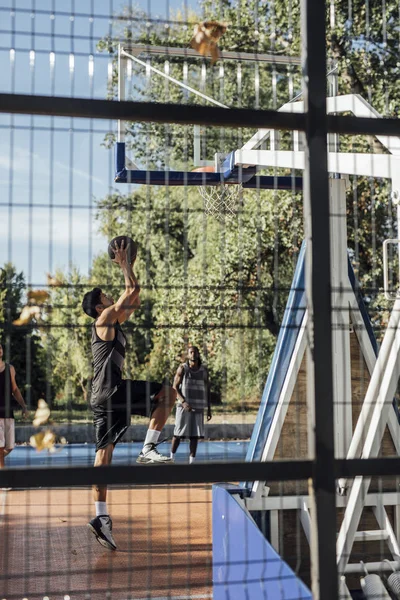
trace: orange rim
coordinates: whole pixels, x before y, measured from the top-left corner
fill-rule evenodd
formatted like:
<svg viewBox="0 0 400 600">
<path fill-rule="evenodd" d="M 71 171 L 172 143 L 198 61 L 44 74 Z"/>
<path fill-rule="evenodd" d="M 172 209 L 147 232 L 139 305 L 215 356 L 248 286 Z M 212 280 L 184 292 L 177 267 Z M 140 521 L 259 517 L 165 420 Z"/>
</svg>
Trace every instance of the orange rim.
<svg viewBox="0 0 400 600">
<path fill-rule="evenodd" d="M 192 172 L 215 172 L 215 167 L 211 166 L 204 166 L 202 167 L 198 167 L 192 170 Z"/>
</svg>

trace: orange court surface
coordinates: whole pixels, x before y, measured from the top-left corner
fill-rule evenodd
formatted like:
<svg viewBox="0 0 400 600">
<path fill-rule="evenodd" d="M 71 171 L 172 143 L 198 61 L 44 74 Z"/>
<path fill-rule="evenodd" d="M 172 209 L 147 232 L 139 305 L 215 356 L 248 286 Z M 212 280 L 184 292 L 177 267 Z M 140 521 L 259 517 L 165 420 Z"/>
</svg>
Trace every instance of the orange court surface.
<svg viewBox="0 0 400 600">
<path fill-rule="evenodd" d="M 94 516 L 94 506 L 90 489 L 18 490 L 0 493 L 0 600 L 25 599 L 31 600 L 44 599 L 79 600 L 194 599 L 199 600 L 212 598 L 211 527 L 211 485 L 173 486 L 109 488 L 108 508 L 113 520 L 113 533 L 119 549 L 115 552 L 107 551 L 98 543 L 85 524 Z"/>
</svg>

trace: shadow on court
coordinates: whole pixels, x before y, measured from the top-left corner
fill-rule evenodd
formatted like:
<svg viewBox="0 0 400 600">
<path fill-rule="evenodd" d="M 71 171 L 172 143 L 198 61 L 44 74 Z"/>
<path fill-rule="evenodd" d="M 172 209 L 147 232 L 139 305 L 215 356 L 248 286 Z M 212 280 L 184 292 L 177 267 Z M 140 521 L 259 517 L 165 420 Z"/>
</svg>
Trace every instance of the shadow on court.
<svg viewBox="0 0 400 600">
<path fill-rule="evenodd" d="M 71 600 L 98 600 L 108 598 L 115 600 L 170 597 L 197 598 L 210 598 L 212 592 L 211 543 L 211 487 L 193 485 L 119 489 L 112 488 L 109 493 L 109 506 L 113 521 L 113 531 L 119 549 L 114 553 L 101 547 L 85 525 L 93 515 L 93 504 L 90 489 L 60 490 L 12 491 L 7 493 L 3 518 L 0 522 L 0 535 L 3 542 L 0 547 L 0 589 L 4 598 L 28 598 L 29 600 L 70 596 Z"/>
</svg>

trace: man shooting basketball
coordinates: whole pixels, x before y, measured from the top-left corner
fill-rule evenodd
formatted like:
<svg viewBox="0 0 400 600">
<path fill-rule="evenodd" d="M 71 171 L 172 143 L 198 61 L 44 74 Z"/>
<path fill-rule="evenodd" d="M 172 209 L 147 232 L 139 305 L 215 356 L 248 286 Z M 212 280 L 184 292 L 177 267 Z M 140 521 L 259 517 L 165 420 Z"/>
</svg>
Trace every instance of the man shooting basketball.
<svg viewBox="0 0 400 600">
<path fill-rule="evenodd" d="M 84 296 L 82 306 L 85 313 L 95 319 L 92 328 L 93 379 L 92 383 L 91 408 L 93 412 L 96 440 L 96 451 L 95 466 L 102 466 L 111 464 L 114 447 L 129 427 L 132 414 L 147 415 L 150 411 L 150 422 L 143 448 L 136 462 L 143 463 L 168 463 L 172 461 L 158 452 L 157 445 L 161 431 L 175 402 L 176 392 L 172 388 L 156 383 L 142 381 L 122 380 L 122 371 L 125 355 L 126 339 L 121 326 L 140 305 L 140 285 L 132 269 L 136 256 L 131 257 L 130 247 L 121 241 L 120 246 L 115 242 L 113 249 L 114 262 L 120 266 L 125 280 L 125 290 L 116 303 L 99 288 L 95 288 Z M 106 486 L 95 486 L 93 491 L 96 511 L 96 517 L 89 522 L 88 526 L 103 546 L 115 550 L 116 546 L 112 533 L 112 522 L 108 512 L 106 502 L 107 490 Z M 148 409 L 147 393 L 152 406 Z"/>
</svg>

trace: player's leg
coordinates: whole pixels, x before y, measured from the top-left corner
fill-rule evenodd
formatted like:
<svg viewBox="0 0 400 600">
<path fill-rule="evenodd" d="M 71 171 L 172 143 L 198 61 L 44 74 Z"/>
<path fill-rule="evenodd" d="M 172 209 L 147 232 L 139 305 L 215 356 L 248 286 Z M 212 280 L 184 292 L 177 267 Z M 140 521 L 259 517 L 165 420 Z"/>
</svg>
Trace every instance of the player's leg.
<svg viewBox="0 0 400 600">
<path fill-rule="evenodd" d="M 4 462 L 5 454 L 5 420 L 4 418 L 0 418 L 0 468 L 4 468 L 5 464 Z"/>
<path fill-rule="evenodd" d="M 0 419 L 0 468 L 5 468 L 5 458 L 13 449 L 15 445 L 15 423 L 13 418 L 7 418 L 3 419 Z M 2 488 L 3 491 L 9 490 L 12 488 Z"/>
<path fill-rule="evenodd" d="M 198 444 L 199 437 L 190 437 L 190 444 L 189 442 L 190 453 L 189 462 L 190 464 L 194 462 L 196 455 Z"/>
<path fill-rule="evenodd" d="M 132 395 L 133 399 L 132 404 L 132 409 L 136 414 L 140 414 L 135 406 L 141 396 L 145 400 L 147 391 L 150 390 L 150 395 L 153 399 L 149 427 L 144 441 L 143 448 L 138 457 L 137 462 L 142 463 L 167 463 L 172 462 L 170 457 L 163 456 L 157 449 L 157 446 L 161 432 L 174 405 L 176 398 L 176 391 L 169 386 L 164 385 L 162 386 L 156 383 L 138 382 L 131 382 Z"/>
<path fill-rule="evenodd" d="M 176 400 L 177 394 L 175 390 L 172 387 L 164 385 L 158 393 L 154 397 L 154 401 L 155 407 L 152 413 L 148 428 L 161 431 L 165 424 L 171 412 Z"/>
<path fill-rule="evenodd" d="M 96 506 L 96 516 L 108 515 L 108 511 L 106 506 L 107 494 L 107 486 L 95 485 L 93 488 L 93 498 Z M 105 448 L 99 448 L 96 452 L 94 464 L 95 467 L 102 466 L 107 466 L 111 464 L 114 447 L 114 443 L 109 443 Z M 96 504 L 101 502 L 104 506 L 98 507 Z M 98 508 L 103 512 L 98 512 Z"/>
<path fill-rule="evenodd" d="M 93 497 L 95 505 L 96 517 L 89 522 L 88 526 L 100 544 L 105 547 L 115 551 L 117 547 L 112 532 L 112 520 L 109 514 L 107 506 L 107 486 L 97 484 L 93 486 Z M 94 467 L 107 466 L 111 464 L 114 445 L 111 443 L 103 448 L 99 448 L 96 452 Z"/>
<path fill-rule="evenodd" d="M 181 438 L 178 436 L 174 435 L 172 439 L 171 446 L 170 458 L 174 461 L 176 452 L 180 444 Z"/>
<path fill-rule="evenodd" d="M 189 463 L 192 464 L 195 460 L 198 444 L 199 439 L 204 437 L 205 433 L 204 422 L 204 410 L 197 410 L 191 413 L 190 432 L 189 436 L 190 440 L 190 452 Z"/>
<path fill-rule="evenodd" d="M 4 453 L 4 457 L 8 456 L 11 453 L 15 446 L 15 421 L 13 417 L 4 419 L 5 444 Z"/>
<path fill-rule="evenodd" d="M 94 465 L 95 467 L 111 465 L 114 447 L 127 428 L 125 414 L 117 407 L 114 411 L 113 402 L 110 398 L 108 405 L 102 404 L 96 406 L 92 406 L 94 421 L 96 441 L 96 453 Z M 88 526 L 100 544 L 109 549 L 114 550 L 117 548 L 112 532 L 112 521 L 107 506 L 107 487 L 102 485 L 95 485 L 93 488 L 93 497 L 95 505 L 96 516 L 88 524 Z"/>
</svg>

